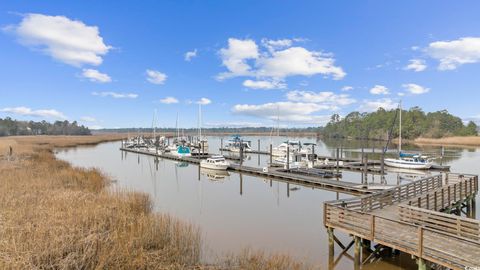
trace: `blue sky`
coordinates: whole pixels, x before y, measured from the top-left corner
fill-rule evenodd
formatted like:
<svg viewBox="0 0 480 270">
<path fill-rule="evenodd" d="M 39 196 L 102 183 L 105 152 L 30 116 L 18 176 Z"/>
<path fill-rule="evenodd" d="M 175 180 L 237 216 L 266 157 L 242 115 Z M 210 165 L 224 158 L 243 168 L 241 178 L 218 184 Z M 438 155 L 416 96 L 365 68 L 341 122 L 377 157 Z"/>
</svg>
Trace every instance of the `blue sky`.
<svg viewBox="0 0 480 270">
<path fill-rule="evenodd" d="M 284 126 L 316 126 L 324 124 L 332 113 L 344 115 L 352 110 L 371 111 L 380 106 L 393 109 L 401 98 L 405 107 L 420 106 L 426 111 L 446 109 L 464 119 L 480 119 L 479 99 L 480 67 L 480 3 L 473 1 L 452 2 L 440 1 L 309 1 L 186 1 L 1 1 L 0 6 L 0 117 L 10 116 L 17 119 L 76 120 L 91 127 L 151 127 L 154 109 L 158 112 L 158 126 L 174 126 L 178 112 L 181 127 L 197 127 L 198 103 L 202 103 L 203 126 L 275 125 L 278 117 Z"/>
</svg>

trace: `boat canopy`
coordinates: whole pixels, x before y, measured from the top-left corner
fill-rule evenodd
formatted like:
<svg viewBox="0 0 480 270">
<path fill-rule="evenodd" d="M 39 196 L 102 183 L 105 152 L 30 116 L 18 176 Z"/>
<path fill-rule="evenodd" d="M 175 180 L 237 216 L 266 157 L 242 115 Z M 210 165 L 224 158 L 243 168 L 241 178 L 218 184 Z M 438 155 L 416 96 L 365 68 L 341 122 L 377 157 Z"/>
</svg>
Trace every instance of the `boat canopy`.
<svg viewBox="0 0 480 270">
<path fill-rule="evenodd" d="M 177 149 L 177 153 L 182 154 L 189 154 L 190 152 L 190 148 L 185 146 L 178 146 Z"/>
<path fill-rule="evenodd" d="M 418 156 L 418 154 L 414 154 L 408 153 L 400 152 L 399 156 L 402 158 L 409 157 L 413 157 Z"/>
</svg>

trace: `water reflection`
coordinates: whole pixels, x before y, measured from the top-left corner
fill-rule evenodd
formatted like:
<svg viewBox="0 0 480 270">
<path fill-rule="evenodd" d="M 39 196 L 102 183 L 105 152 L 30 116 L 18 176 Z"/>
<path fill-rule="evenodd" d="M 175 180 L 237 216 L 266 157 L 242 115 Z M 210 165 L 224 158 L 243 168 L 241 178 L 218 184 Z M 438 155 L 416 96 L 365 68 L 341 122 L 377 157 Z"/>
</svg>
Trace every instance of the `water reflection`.
<svg viewBox="0 0 480 270">
<path fill-rule="evenodd" d="M 351 250 L 343 254 L 339 248 L 335 248 L 333 262 L 329 255 L 327 232 L 323 225 L 323 202 L 351 197 L 351 195 L 333 191 L 319 189 L 312 185 L 301 185 L 243 174 L 222 172 L 213 172 L 202 169 L 197 165 L 119 151 L 120 143 L 113 142 L 101 144 L 94 147 L 82 147 L 59 150 L 57 156 L 77 166 L 88 167 L 98 167 L 116 181 L 115 185 L 149 193 L 152 198 L 155 210 L 170 214 L 200 226 L 206 246 L 203 256 L 205 261 L 211 261 L 226 253 L 238 252 L 247 247 L 273 252 L 287 253 L 297 258 L 326 268 L 335 264 L 335 269 L 353 269 Z M 446 148 L 445 152 L 448 157 L 444 162 L 452 165 L 452 170 L 470 173 L 479 173 L 480 156 L 478 152 L 459 148 Z M 322 141 L 313 138 L 301 138 L 302 142 L 316 142 L 315 152 L 319 155 L 332 155 L 341 145 L 344 157 L 359 157 L 363 142 L 346 141 L 342 142 Z M 402 269 L 415 267 L 415 262 L 408 257 L 393 254 L 363 267 L 367 269 Z M 425 172 L 411 171 L 401 171 L 386 169 L 385 183 L 392 185 L 412 181 L 414 177 L 422 177 Z M 360 183 L 364 182 L 381 184 L 383 180 L 378 174 L 344 170 L 342 180 Z M 275 146 L 287 139 L 283 137 L 265 138 L 251 136 L 252 149 L 269 150 L 270 144 Z M 252 154 L 243 161 L 246 166 L 265 167 L 269 161 L 269 156 Z M 220 137 L 209 137 L 209 147 L 212 151 L 220 148 L 221 142 Z M 364 144 L 364 152 L 368 146 L 372 154 L 382 147 L 380 143 Z M 340 233 L 336 235 L 342 243 L 348 244 L 351 238 Z"/>
</svg>

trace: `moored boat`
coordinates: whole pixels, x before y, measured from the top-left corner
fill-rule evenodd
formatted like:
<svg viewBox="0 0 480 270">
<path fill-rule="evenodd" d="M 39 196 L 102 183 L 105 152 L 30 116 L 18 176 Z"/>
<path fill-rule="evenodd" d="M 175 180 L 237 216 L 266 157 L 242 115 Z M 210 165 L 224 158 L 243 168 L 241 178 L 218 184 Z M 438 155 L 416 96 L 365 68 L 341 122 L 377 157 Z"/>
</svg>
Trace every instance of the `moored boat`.
<svg viewBox="0 0 480 270">
<path fill-rule="evenodd" d="M 213 156 L 204 160 L 203 159 L 200 163 L 200 167 L 203 168 L 217 170 L 226 170 L 230 165 L 230 163 L 221 155 L 216 155 L 218 156 Z"/>
</svg>

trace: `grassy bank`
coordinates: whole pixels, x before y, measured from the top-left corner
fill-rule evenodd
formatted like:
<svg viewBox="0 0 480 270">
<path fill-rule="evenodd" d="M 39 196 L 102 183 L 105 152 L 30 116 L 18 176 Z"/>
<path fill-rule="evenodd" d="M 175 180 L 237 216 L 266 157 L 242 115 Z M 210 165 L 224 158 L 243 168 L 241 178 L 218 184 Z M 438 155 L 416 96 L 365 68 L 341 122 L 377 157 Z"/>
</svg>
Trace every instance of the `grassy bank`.
<svg viewBox="0 0 480 270">
<path fill-rule="evenodd" d="M 435 139 L 431 138 L 418 138 L 413 141 L 415 144 L 424 145 L 428 145 L 459 146 L 480 146 L 480 136 L 459 136 L 455 137 L 448 137 Z"/>
<path fill-rule="evenodd" d="M 228 257 L 213 265 L 202 265 L 200 260 L 202 243 L 200 231 L 197 227 L 167 215 L 153 213 L 150 199 L 146 194 L 122 190 L 112 191 L 106 188 L 109 184 L 109 179 L 97 170 L 74 168 L 67 163 L 56 159 L 51 150 L 55 147 L 64 147 L 82 144 L 92 144 L 120 139 L 121 135 L 111 135 L 72 137 L 0 137 L 0 269 L 175 269 L 303 269 L 304 265 L 294 261 L 287 256 L 269 256 L 256 252 L 246 252 Z M 13 156 L 8 155 L 10 145 L 13 149 Z"/>
</svg>

